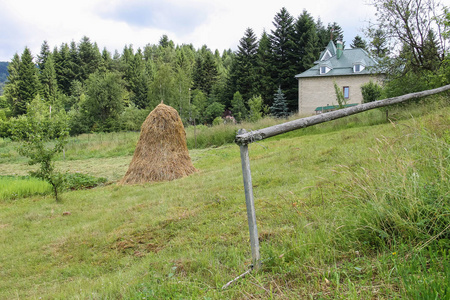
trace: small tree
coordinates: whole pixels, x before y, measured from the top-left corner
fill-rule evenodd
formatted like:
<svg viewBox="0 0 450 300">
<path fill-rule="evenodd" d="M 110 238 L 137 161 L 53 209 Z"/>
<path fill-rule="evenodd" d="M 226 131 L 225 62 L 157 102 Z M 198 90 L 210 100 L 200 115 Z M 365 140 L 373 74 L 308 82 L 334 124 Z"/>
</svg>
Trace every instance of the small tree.
<svg viewBox="0 0 450 300">
<path fill-rule="evenodd" d="M 240 122 L 246 118 L 248 113 L 247 108 L 246 108 L 242 94 L 238 91 L 233 95 L 233 99 L 231 101 L 232 106 L 231 110 L 235 119 L 239 122 Z"/>
<path fill-rule="evenodd" d="M 286 99 L 284 93 L 282 92 L 280 87 L 279 87 L 276 94 L 274 94 L 274 100 L 273 104 L 270 108 L 270 111 L 272 115 L 278 118 L 287 118 L 289 115 L 289 111 Z"/>
<path fill-rule="evenodd" d="M 40 164 L 38 171 L 30 171 L 31 176 L 36 177 L 48 182 L 52 187 L 53 193 L 56 201 L 59 201 L 58 194 L 62 187 L 64 182 L 64 175 L 55 171 L 54 156 L 62 151 L 67 142 L 68 132 L 68 124 L 66 115 L 64 110 L 52 114 L 50 107 L 48 107 L 40 100 L 38 95 L 27 108 L 27 113 L 25 119 L 24 126 L 17 126 L 13 128 L 13 134 L 14 138 L 21 141 L 18 151 L 21 155 L 29 158 L 28 165 Z"/>
<path fill-rule="evenodd" d="M 248 103 L 249 103 L 250 110 L 249 115 L 249 120 L 252 122 L 256 122 L 262 118 L 263 101 L 261 96 L 255 96 L 250 99 Z"/>
<path fill-rule="evenodd" d="M 344 96 L 343 91 L 337 84 L 338 83 L 334 82 L 334 86 L 336 97 L 336 99 L 338 103 L 339 109 L 341 109 L 345 107 L 347 101 Z"/>
<path fill-rule="evenodd" d="M 381 96 L 382 92 L 382 88 L 376 83 L 372 81 L 370 81 L 360 86 L 361 90 L 363 99 L 363 103 L 373 102 L 374 101 L 378 100 Z"/>
</svg>

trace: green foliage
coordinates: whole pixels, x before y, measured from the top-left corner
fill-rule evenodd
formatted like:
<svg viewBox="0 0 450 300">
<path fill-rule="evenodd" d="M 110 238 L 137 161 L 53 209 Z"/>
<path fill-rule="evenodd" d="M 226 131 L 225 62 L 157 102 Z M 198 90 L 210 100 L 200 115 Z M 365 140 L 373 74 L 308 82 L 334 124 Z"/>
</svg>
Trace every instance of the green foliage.
<svg viewBox="0 0 450 300">
<path fill-rule="evenodd" d="M 108 72 L 104 73 L 96 72 L 98 73 L 91 74 L 87 82 L 86 95 L 86 101 L 81 106 L 81 114 L 87 125 L 94 131 L 110 131 L 117 128 L 117 121 L 124 108 L 123 97 L 123 82 L 118 73 Z"/>
<path fill-rule="evenodd" d="M 370 81 L 360 86 L 362 87 L 361 88 L 361 92 L 363 97 L 363 103 L 374 102 L 372 101 L 380 100 L 380 98 L 382 94 L 382 87 L 380 86 L 376 83 L 372 81 Z"/>
<path fill-rule="evenodd" d="M 27 107 L 27 115 L 21 119 L 23 121 L 14 125 L 21 125 L 12 127 L 14 137 L 22 142 L 18 150 L 21 155 L 29 158 L 28 164 L 33 165 L 38 164 L 40 168 L 36 171 L 31 171 L 30 174 L 47 182 L 51 185 L 55 199 L 58 201 L 58 193 L 62 188 L 64 181 L 64 176 L 55 170 L 54 159 L 55 155 L 63 151 L 65 144 L 67 143 L 68 129 L 67 117 L 64 111 L 57 112 L 52 114 L 49 108 L 41 102 L 38 97 Z"/>
<path fill-rule="evenodd" d="M 43 195 L 47 194 L 51 192 L 51 185 L 43 180 L 37 178 L 26 176 L 21 177 L 9 176 L 0 176 L 0 200 L 11 200 L 18 199 L 35 195 Z"/>
<path fill-rule="evenodd" d="M 273 116 L 279 118 L 286 118 L 289 114 L 289 110 L 288 108 L 286 99 L 283 92 L 282 92 L 281 88 L 278 88 L 277 92 L 274 96 L 274 101 L 272 107 L 270 107 L 270 111 L 272 115 Z"/>
<path fill-rule="evenodd" d="M 363 40 L 361 36 L 357 35 L 356 35 L 352 41 L 352 44 L 351 42 L 350 46 L 352 49 L 359 48 L 366 50 L 367 50 L 367 43 Z"/>
<path fill-rule="evenodd" d="M 225 107 L 223 104 L 216 102 L 211 103 L 206 109 L 204 114 L 205 118 L 205 119 L 208 123 L 212 123 L 212 122 L 215 118 L 220 117 L 223 113 L 225 109 Z"/>
<path fill-rule="evenodd" d="M 237 122 L 241 122 L 243 120 L 247 118 L 248 111 L 245 105 L 243 97 L 239 91 L 233 95 L 233 98 L 231 102 L 232 106 L 231 110 L 233 114 L 233 115 Z"/>
<path fill-rule="evenodd" d="M 344 95 L 342 88 L 339 87 L 335 81 L 333 83 L 334 86 L 336 99 L 338 103 L 338 105 L 340 109 L 344 108 L 344 104 L 345 106 L 347 101 L 345 98 Z"/>
<path fill-rule="evenodd" d="M 103 177 L 98 178 L 94 176 L 86 174 L 78 173 L 67 173 L 65 174 L 64 175 L 64 185 L 65 189 L 75 190 L 91 188 L 95 187 L 101 184 L 107 183 L 107 179 Z"/>
<path fill-rule="evenodd" d="M 250 122 L 255 122 L 259 121 L 262 117 L 263 113 L 262 114 L 263 106 L 263 101 L 261 96 L 255 96 L 250 99 L 248 103 L 249 105 L 249 116 L 248 118 Z"/>
</svg>

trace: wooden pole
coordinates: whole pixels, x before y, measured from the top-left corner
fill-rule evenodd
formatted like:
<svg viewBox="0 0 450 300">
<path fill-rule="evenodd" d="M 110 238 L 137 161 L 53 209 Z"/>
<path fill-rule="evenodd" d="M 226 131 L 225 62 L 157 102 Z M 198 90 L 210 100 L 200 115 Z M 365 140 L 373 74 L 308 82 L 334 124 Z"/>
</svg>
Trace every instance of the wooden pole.
<svg viewBox="0 0 450 300">
<path fill-rule="evenodd" d="M 252 257 L 253 269 L 258 270 L 261 265 L 260 259 L 259 244 L 255 209 L 253 193 L 251 173 L 249 157 L 248 146 L 247 144 L 240 144 L 240 150 L 241 160 L 243 176 L 244 187 L 247 211 L 247 215 L 249 228 Z M 244 129 L 240 129 L 238 134 L 242 134 L 246 132 Z"/>
<path fill-rule="evenodd" d="M 290 131 L 326 122 L 376 108 L 383 107 L 403 102 L 410 99 L 423 97 L 439 93 L 450 90 L 450 84 L 442 87 L 434 89 L 405 95 L 367 103 L 318 115 L 299 119 L 281 124 L 254 131 L 238 134 L 235 139 L 235 143 L 239 145 L 243 144 L 247 144 Z"/>
</svg>

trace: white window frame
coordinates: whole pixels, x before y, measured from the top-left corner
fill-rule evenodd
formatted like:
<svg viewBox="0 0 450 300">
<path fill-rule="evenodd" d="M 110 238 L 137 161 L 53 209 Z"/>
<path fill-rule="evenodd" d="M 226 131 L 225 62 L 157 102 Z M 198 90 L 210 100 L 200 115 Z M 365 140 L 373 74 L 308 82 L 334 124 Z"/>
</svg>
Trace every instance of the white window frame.
<svg viewBox="0 0 450 300">
<path fill-rule="evenodd" d="M 355 64 L 354 63 L 353 68 L 354 73 L 358 73 L 364 70 L 365 66 L 363 64 L 357 63 L 359 64 Z M 355 69 L 358 67 L 356 66 L 359 66 L 359 70 Z"/>
<path fill-rule="evenodd" d="M 331 69 L 329 67 L 325 66 L 320 66 L 319 69 L 320 74 L 324 74 L 328 73 Z M 323 71 L 323 67 L 325 71 L 324 73 Z"/>
</svg>

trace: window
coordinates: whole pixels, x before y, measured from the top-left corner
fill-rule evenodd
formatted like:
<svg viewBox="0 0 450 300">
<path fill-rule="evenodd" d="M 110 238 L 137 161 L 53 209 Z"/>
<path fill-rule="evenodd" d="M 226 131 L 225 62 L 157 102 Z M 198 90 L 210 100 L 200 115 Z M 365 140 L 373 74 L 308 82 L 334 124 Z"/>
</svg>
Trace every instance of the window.
<svg viewBox="0 0 450 300">
<path fill-rule="evenodd" d="M 363 70 L 364 70 L 364 65 L 360 64 L 355 64 L 353 67 L 355 73 L 360 72 Z"/>
<path fill-rule="evenodd" d="M 327 49 L 326 52 L 323 56 L 322 61 L 325 60 L 327 60 L 331 58 L 332 57 L 329 51 Z"/>
<path fill-rule="evenodd" d="M 324 74 L 328 73 L 331 69 L 329 67 L 325 66 L 320 66 L 320 74 Z"/>
<path fill-rule="evenodd" d="M 343 89 L 344 98 L 347 99 L 349 98 L 349 88 L 348 86 L 344 86 Z"/>
</svg>

